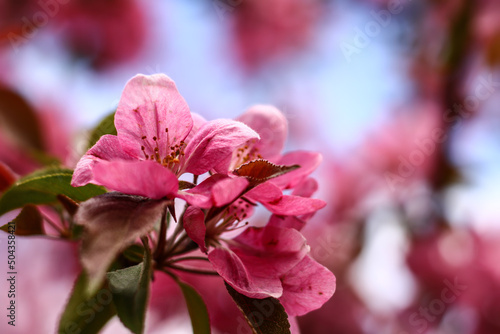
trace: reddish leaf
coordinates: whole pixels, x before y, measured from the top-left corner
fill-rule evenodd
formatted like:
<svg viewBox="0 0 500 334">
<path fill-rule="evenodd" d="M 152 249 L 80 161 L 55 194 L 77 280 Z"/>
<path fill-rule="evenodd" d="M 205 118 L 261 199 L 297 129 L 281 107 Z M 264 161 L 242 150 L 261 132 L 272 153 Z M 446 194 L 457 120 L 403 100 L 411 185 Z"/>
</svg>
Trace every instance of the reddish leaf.
<svg viewBox="0 0 500 334">
<path fill-rule="evenodd" d="M 26 205 L 22 210 L 20 214 L 14 219 L 15 227 L 15 235 L 24 236 L 41 235 L 45 235 L 43 224 L 43 219 L 40 212 L 35 206 L 31 205 Z M 2 230 L 8 232 L 9 223 L 0 228 Z"/>
<path fill-rule="evenodd" d="M 42 136 L 38 119 L 34 110 L 22 96 L 8 89 L 0 88 L 0 121 L 5 124 L 4 132 L 7 128 L 18 141 L 21 144 L 30 148 L 44 151 Z"/>
<path fill-rule="evenodd" d="M 290 325 L 288 320 L 288 316 L 283 307 L 277 299 L 271 297 L 263 299 L 258 299 L 250 298 L 238 292 L 226 283 L 226 287 L 228 291 L 247 321 L 251 329 L 253 334 L 290 334 Z"/>
<path fill-rule="evenodd" d="M 0 193 L 3 192 L 9 188 L 16 180 L 16 178 L 13 172 L 4 164 L 0 162 Z"/>
<path fill-rule="evenodd" d="M 166 205 L 165 201 L 155 201 L 142 197 L 125 195 L 117 193 L 109 193 L 93 198 L 81 204 L 80 208 L 75 217 L 76 222 L 84 226 L 84 234 L 82 240 L 82 264 L 89 276 L 89 292 L 93 292 L 101 283 L 109 266 L 118 253 L 152 230 L 155 224 L 159 220 Z"/>
<path fill-rule="evenodd" d="M 297 169 L 301 167 L 298 165 L 284 166 L 286 165 L 276 165 L 266 160 L 262 159 L 258 159 L 249 162 L 243 165 L 233 171 L 234 174 L 239 176 L 246 177 L 250 181 L 252 185 L 256 185 L 271 179 L 282 175 Z"/>
</svg>

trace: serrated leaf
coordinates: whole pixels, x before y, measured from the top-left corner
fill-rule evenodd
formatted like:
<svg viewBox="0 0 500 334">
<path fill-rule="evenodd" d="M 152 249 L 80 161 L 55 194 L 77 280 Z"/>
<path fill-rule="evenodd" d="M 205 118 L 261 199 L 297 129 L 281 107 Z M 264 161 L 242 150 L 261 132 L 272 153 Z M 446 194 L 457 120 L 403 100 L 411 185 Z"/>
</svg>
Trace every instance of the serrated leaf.
<svg viewBox="0 0 500 334">
<path fill-rule="evenodd" d="M 211 334 L 210 322 L 208 313 L 207 308 L 202 298 L 194 288 L 187 284 L 179 280 L 177 280 L 186 301 L 187 306 L 191 321 L 193 332 L 193 334 Z"/>
<path fill-rule="evenodd" d="M 144 261 L 137 265 L 123 269 L 118 270 L 108 273 L 107 276 L 113 296 L 113 300 L 118 316 L 123 324 L 135 334 L 139 334 L 143 333 L 147 306 L 149 297 L 151 276 L 152 274 L 152 262 L 150 249 L 146 246 L 144 254 Z"/>
<path fill-rule="evenodd" d="M 95 294 L 89 296 L 86 294 L 88 282 L 86 274 L 82 272 L 77 279 L 74 286 L 70 297 L 60 320 L 58 330 L 59 334 L 75 333 L 84 334 L 97 334 L 104 326 L 116 313 L 112 300 L 113 298 L 110 289 L 103 285 Z"/>
<path fill-rule="evenodd" d="M 57 196 L 61 194 L 66 196 L 77 202 L 84 201 L 98 195 L 104 194 L 106 191 L 101 187 L 90 184 L 82 187 L 71 187 L 72 170 L 57 168 L 47 168 L 29 175 L 19 180 L 6 191 L 0 199 L 0 216 L 11 210 L 22 207 L 29 204 L 38 205 L 48 205 L 58 203 Z"/>
<path fill-rule="evenodd" d="M 298 165 L 287 166 L 281 165 L 276 165 L 266 160 L 261 159 L 257 159 L 242 165 L 238 168 L 233 171 L 233 174 L 246 178 L 250 181 L 252 186 L 254 186 L 276 177 L 283 175 L 301 167 Z"/>
<path fill-rule="evenodd" d="M 244 316 L 251 329 L 254 334 L 290 334 L 290 324 L 288 320 L 288 316 L 283 307 L 277 299 L 271 297 L 263 299 L 258 299 L 250 298 L 238 292 L 226 283 L 225 283 L 227 290 Z"/>
<path fill-rule="evenodd" d="M 43 227 L 43 219 L 40 212 L 36 207 L 31 205 L 26 205 L 22 210 L 18 216 L 13 220 L 15 228 L 14 235 L 24 236 L 41 235 L 45 235 Z M 8 232 L 9 223 L 0 228 L 6 232 Z"/>
<path fill-rule="evenodd" d="M 84 227 L 81 251 L 81 262 L 89 276 L 89 291 L 92 291 L 101 284 L 109 267 L 118 254 L 154 228 L 156 222 L 160 219 L 165 207 L 165 201 L 159 200 L 152 200 L 147 198 L 116 193 L 109 193 L 93 198 L 81 204 L 74 221 Z"/>
<path fill-rule="evenodd" d="M 117 135 L 117 131 L 114 122 L 115 112 L 113 112 L 100 121 L 100 122 L 92 131 L 89 137 L 88 141 L 87 148 L 90 148 L 95 145 L 100 138 L 104 135 L 108 134 L 113 135 Z"/>
</svg>

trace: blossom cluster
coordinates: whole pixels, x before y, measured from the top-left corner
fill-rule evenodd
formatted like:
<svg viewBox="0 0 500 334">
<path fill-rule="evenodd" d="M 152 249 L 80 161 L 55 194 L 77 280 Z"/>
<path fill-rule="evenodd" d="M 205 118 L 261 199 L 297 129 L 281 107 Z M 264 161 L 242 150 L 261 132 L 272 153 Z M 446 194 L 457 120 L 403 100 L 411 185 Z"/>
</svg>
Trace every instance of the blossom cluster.
<svg viewBox="0 0 500 334">
<path fill-rule="evenodd" d="M 152 244 L 153 268 L 177 277 L 175 273 L 185 271 L 201 274 L 217 274 L 236 292 L 250 298 L 260 299 L 277 298 L 289 316 L 302 315 L 320 307 L 331 297 L 335 289 L 335 276 L 309 256 L 310 248 L 300 231 L 315 212 L 325 206 L 326 202 L 311 197 L 319 186 L 310 175 L 322 160 L 319 153 L 303 151 L 282 154 L 287 134 L 287 120 L 277 108 L 265 105 L 253 106 L 235 120 L 221 119 L 209 121 L 191 111 L 171 79 L 165 75 L 157 74 L 152 76 L 137 75 L 126 84 L 115 115 L 116 135 L 103 135 L 78 162 L 72 178 L 72 186 L 80 187 L 90 183 L 102 186 L 111 191 L 83 202 L 76 213 L 75 221 L 84 228 L 81 255 L 82 264 L 90 278 L 90 291 L 100 285 L 117 254 L 146 236 Z M 260 226 L 253 224 L 251 217 L 259 203 L 271 214 L 267 224 Z M 209 265 L 184 267 L 181 262 L 208 259 Z M 183 211 L 179 214 L 179 205 L 184 202 Z M 197 256 L 185 256 L 193 252 Z"/>
</svg>

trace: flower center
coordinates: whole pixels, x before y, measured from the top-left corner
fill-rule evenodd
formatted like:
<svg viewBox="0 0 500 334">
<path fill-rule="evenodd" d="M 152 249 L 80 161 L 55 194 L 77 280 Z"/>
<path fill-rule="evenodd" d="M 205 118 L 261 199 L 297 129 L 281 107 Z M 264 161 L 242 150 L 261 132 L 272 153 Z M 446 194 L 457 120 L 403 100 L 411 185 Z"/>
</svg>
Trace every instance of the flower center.
<svg viewBox="0 0 500 334">
<path fill-rule="evenodd" d="M 243 146 L 238 149 L 233 154 L 232 165 L 231 163 L 230 169 L 233 170 L 246 163 L 253 160 L 258 159 L 262 159 L 262 156 L 259 154 L 258 149 L 255 145 L 257 142 L 257 140 L 251 140 Z"/>
<path fill-rule="evenodd" d="M 245 201 L 241 199 L 239 199 L 227 208 L 224 212 L 213 219 L 207 223 L 207 235 L 209 235 L 213 238 L 218 238 L 218 236 L 225 232 L 230 232 L 244 227 L 248 225 L 248 222 L 245 221 L 253 212 L 250 204 Z"/>
<path fill-rule="evenodd" d="M 165 129 L 166 137 L 165 148 L 161 149 L 159 142 L 160 142 L 160 138 L 156 136 L 152 136 L 152 144 L 146 135 L 142 136 L 143 145 L 141 145 L 141 150 L 144 154 L 145 160 L 150 160 L 155 161 L 159 163 L 163 166 L 169 169 L 176 174 L 180 171 L 182 163 L 183 163 L 185 154 L 184 151 L 186 147 L 186 143 L 183 140 L 176 144 L 171 145 L 168 130 L 168 128 Z"/>
</svg>

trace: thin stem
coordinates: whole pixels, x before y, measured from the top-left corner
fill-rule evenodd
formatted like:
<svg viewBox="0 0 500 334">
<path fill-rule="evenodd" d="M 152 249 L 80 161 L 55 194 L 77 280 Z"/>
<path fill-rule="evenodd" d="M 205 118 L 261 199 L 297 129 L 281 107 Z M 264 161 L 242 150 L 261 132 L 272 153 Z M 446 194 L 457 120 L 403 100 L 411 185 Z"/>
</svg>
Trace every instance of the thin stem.
<svg viewBox="0 0 500 334">
<path fill-rule="evenodd" d="M 173 264 L 169 264 L 168 267 L 173 269 L 182 271 L 190 273 L 205 275 L 219 276 L 219 274 L 217 272 L 213 271 L 203 270 L 191 268 L 181 267 L 183 266 L 178 266 Z"/>
<path fill-rule="evenodd" d="M 165 207 L 162 214 L 160 229 L 158 236 L 157 245 L 154 255 L 154 258 L 160 260 L 157 262 L 161 262 L 164 248 L 165 248 L 166 241 L 166 237 L 168 225 L 168 220 L 167 207 Z"/>
<path fill-rule="evenodd" d="M 180 281 L 179 280 L 178 276 L 173 273 L 170 271 L 164 268 L 163 268 L 159 269 L 159 270 L 165 273 L 171 277 L 176 281 Z"/>
<path fill-rule="evenodd" d="M 63 212 L 58 210 L 58 214 L 61 222 L 61 226 L 64 230 L 65 229 L 69 231 L 70 229 L 69 230 L 70 225 L 69 227 L 69 221 L 67 224 L 66 221 L 64 218 Z"/>
<path fill-rule="evenodd" d="M 187 237 L 188 237 L 186 233 L 185 233 L 180 237 L 176 241 L 172 246 L 170 249 L 172 253 L 175 252 L 175 251 Z"/>
<path fill-rule="evenodd" d="M 67 237 L 68 235 L 67 231 L 65 231 L 59 226 L 50 219 L 47 215 L 42 212 L 41 213 L 41 214 L 45 221 L 59 233 L 61 237 Z"/>
<path fill-rule="evenodd" d="M 188 205 L 186 204 L 183 212 L 179 218 L 175 229 L 172 235 L 164 246 L 164 254 L 163 259 L 165 259 L 171 252 L 174 248 L 174 246 L 178 244 L 176 243 L 174 244 L 175 240 L 179 234 L 183 231 L 183 217 Z"/>
<path fill-rule="evenodd" d="M 197 261 L 195 260 L 204 261 L 209 261 L 208 258 L 199 256 L 189 256 L 180 258 L 173 259 L 168 261 L 167 264 L 178 263 L 176 262 L 187 261 Z"/>
</svg>

